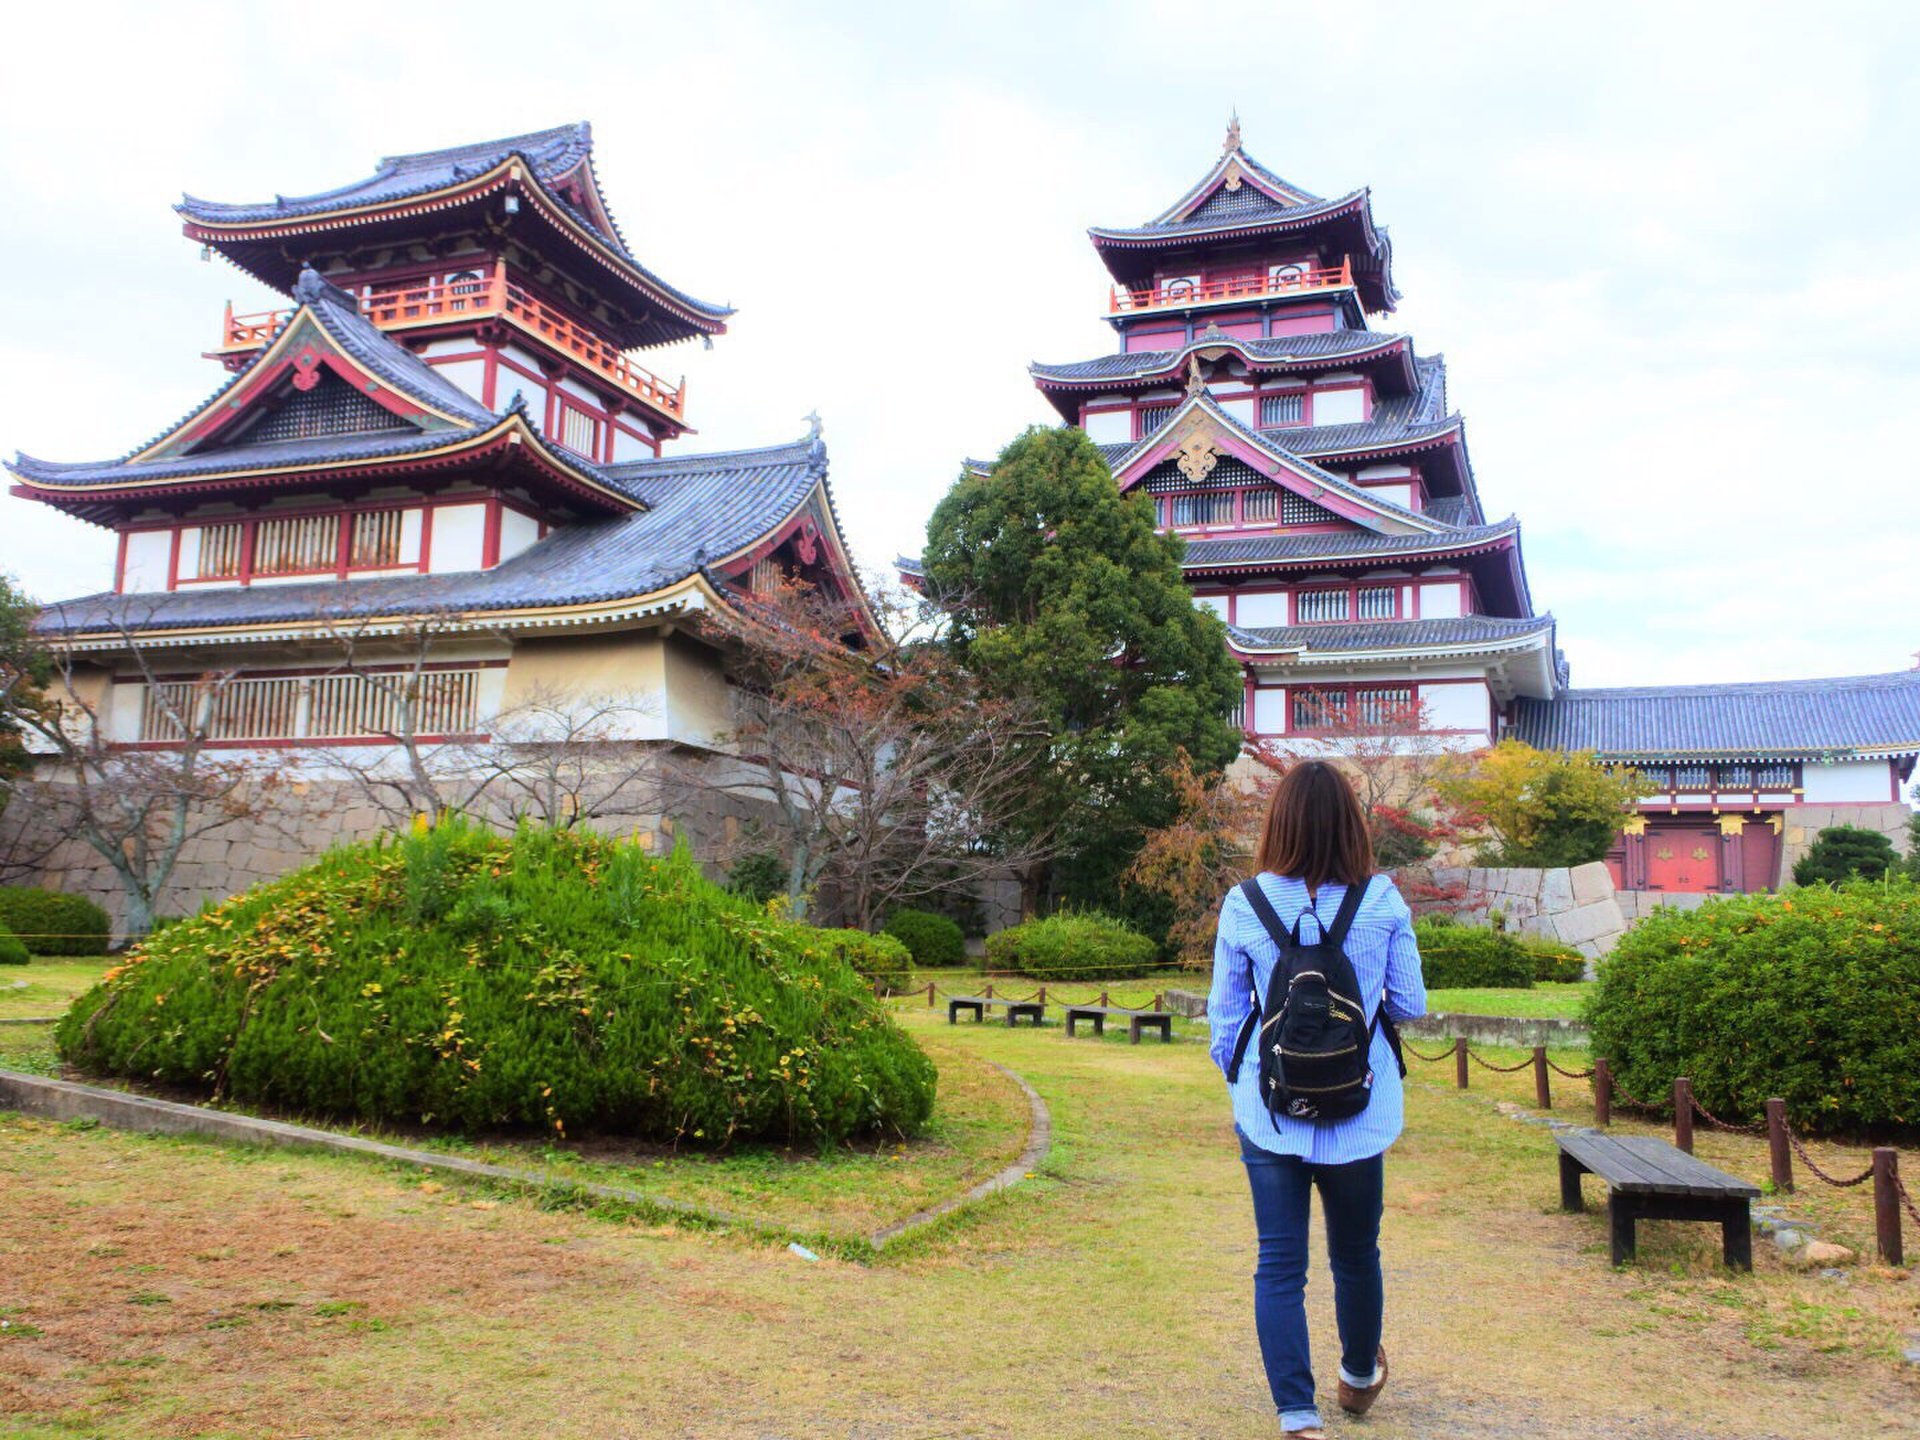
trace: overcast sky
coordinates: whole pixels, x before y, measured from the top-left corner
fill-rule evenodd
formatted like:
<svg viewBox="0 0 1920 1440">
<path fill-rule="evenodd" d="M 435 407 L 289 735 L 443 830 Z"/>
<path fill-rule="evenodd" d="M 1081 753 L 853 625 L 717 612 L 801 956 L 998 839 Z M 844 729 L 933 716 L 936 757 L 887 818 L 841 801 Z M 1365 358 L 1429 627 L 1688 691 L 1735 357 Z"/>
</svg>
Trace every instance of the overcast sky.
<svg viewBox="0 0 1920 1440">
<path fill-rule="evenodd" d="M 6 325 L 0 336 L 0 448 L 66 461 L 121 455 L 198 403 L 223 377 L 208 359 L 224 301 L 263 310 L 277 297 L 222 261 L 201 264 L 169 207 L 181 190 L 228 201 L 313 192 L 367 175 L 377 157 L 591 119 L 602 188 L 641 259 L 690 293 L 740 309 L 710 354 L 683 346 L 642 355 L 654 370 L 691 376 L 689 450 L 761 445 L 799 436 L 812 409 L 824 415 L 839 512 L 864 562 L 919 550 L 925 519 L 966 455 L 992 454 L 1024 425 L 1052 419 L 1024 366 L 1107 352 L 1106 277 L 1083 233 L 1089 223 L 1136 224 L 1172 203 L 1216 158 L 1229 108 L 1238 105 L 1250 154 L 1323 196 L 1371 184 L 1376 217 L 1392 230 L 1402 310 L 1378 322 L 1446 355 L 1488 513 L 1519 513 L 1536 604 L 1557 614 L 1577 685 L 1815 676 L 1910 667 L 1920 638 L 1913 432 L 1920 405 L 1920 11 L 1908 4 L 1110 4 L 389 4 L 368 12 L 199 3 L 12 10 L 0 72 Z M 112 583 L 107 532 L 12 497 L 0 498 L 0 563 L 43 600 L 92 592 Z"/>
</svg>

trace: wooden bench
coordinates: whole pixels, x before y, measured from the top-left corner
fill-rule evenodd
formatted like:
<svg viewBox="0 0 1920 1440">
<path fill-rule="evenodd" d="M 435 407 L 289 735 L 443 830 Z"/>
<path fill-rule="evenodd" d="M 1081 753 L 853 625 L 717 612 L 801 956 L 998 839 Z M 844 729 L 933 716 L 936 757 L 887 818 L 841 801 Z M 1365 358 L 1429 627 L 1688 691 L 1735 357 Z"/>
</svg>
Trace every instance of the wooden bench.
<svg viewBox="0 0 1920 1440">
<path fill-rule="evenodd" d="M 1008 1026 L 1013 1027 L 1021 1016 L 1029 1018 L 1036 1027 L 1043 1024 L 1045 1004 L 1037 999 L 1018 1001 L 986 996 L 960 996 L 949 998 L 948 1011 L 949 1024 L 957 1023 L 958 1013 L 964 1009 L 971 1010 L 976 1021 L 984 1021 L 984 1011 L 990 1007 L 1004 1007 Z"/>
<path fill-rule="evenodd" d="M 1094 1035 L 1103 1035 L 1105 1019 L 1108 1015 L 1128 1017 L 1130 1044 L 1140 1044 L 1143 1030 L 1147 1026 L 1157 1027 L 1163 1042 L 1171 1043 L 1172 1011 L 1133 1011 L 1118 1007 L 1094 1004 L 1064 1006 L 1066 1033 L 1069 1038 L 1074 1036 L 1077 1022 L 1084 1019 L 1092 1020 Z"/>
<path fill-rule="evenodd" d="M 1716 1169 L 1658 1138 L 1635 1136 L 1614 1137 L 1588 1128 L 1558 1133 L 1561 1197 L 1564 1210 L 1577 1211 L 1583 1209 L 1580 1176 L 1590 1172 L 1607 1182 L 1612 1261 L 1616 1266 L 1631 1261 L 1635 1252 L 1635 1221 L 1642 1219 L 1712 1220 L 1722 1225 L 1724 1262 L 1732 1269 L 1752 1269 L 1750 1201 L 1759 1195 L 1759 1188 Z"/>
</svg>

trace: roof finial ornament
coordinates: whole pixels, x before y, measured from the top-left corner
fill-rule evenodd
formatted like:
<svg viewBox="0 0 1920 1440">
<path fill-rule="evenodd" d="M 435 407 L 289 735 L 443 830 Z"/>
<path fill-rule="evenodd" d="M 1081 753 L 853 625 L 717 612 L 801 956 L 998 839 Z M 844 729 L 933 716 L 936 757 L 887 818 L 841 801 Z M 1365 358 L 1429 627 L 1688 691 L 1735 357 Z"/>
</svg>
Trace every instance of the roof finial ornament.
<svg viewBox="0 0 1920 1440">
<path fill-rule="evenodd" d="M 816 440 L 821 439 L 823 423 L 822 418 L 818 413 L 816 409 L 803 418 L 809 423 L 809 437 Z"/>
<path fill-rule="evenodd" d="M 1189 370 L 1186 386 L 1186 393 L 1189 397 L 1204 394 L 1206 387 L 1205 377 L 1202 372 L 1198 354 L 1189 356 Z"/>
<path fill-rule="evenodd" d="M 1223 155 L 1240 153 L 1242 145 L 1240 120 L 1237 113 L 1237 106 L 1230 111 L 1230 119 L 1223 148 Z"/>
</svg>

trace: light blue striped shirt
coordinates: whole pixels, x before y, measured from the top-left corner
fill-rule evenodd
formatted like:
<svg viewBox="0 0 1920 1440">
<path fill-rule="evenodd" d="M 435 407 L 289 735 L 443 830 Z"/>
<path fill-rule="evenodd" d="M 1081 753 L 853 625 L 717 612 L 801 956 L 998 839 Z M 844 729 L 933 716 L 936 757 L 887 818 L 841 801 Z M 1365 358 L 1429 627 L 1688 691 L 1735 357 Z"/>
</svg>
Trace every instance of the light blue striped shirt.
<svg viewBox="0 0 1920 1440">
<path fill-rule="evenodd" d="M 1381 1154 L 1399 1137 L 1403 1123 L 1403 1084 L 1385 1032 L 1376 1028 L 1369 1056 L 1375 1079 L 1369 1104 L 1357 1116 L 1322 1124 L 1280 1116 L 1276 1124 L 1259 1096 L 1258 1058 L 1250 1050 L 1230 1091 L 1235 1124 L 1254 1145 L 1275 1153 L 1298 1156 L 1317 1164 L 1341 1164 Z M 1410 911 L 1389 877 L 1375 875 L 1364 895 L 1343 948 L 1354 969 L 1369 1018 L 1385 1000 L 1386 1015 L 1398 1021 L 1426 1014 L 1426 995 Z M 1213 1060 L 1224 1075 L 1243 1023 L 1265 994 L 1279 950 L 1237 886 L 1221 904 L 1208 1013 Z M 1263 872 L 1257 880 L 1283 923 L 1290 925 L 1310 906 L 1306 885 L 1298 879 Z M 1303 943 L 1314 942 L 1314 919 L 1322 916 L 1329 927 L 1347 887 L 1324 885 L 1300 931 Z"/>
</svg>

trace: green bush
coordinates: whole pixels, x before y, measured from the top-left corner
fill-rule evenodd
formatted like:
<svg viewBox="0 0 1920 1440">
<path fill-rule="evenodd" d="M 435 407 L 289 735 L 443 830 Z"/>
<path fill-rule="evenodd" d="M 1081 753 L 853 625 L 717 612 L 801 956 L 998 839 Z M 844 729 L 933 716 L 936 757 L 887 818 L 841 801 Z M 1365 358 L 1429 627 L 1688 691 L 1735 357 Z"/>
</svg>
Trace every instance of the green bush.
<svg viewBox="0 0 1920 1440">
<path fill-rule="evenodd" d="M 741 1139 L 829 1142 L 859 1131 L 915 1132 L 930 1118 L 935 1069 L 820 932 L 777 920 L 707 881 L 683 850 L 662 861 L 606 836 L 526 827 L 510 838 L 452 823 L 333 851 L 306 869 L 262 886 L 155 935 L 75 1005 L 56 1032 L 61 1055 L 84 1071 L 205 1088 L 240 1101 L 336 1116 L 473 1129 L 530 1125 L 561 1133 L 588 1130 L 715 1145 Z"/>
<path fill-rule="evenodd" d="M 31 956 L 25 944 L 9 930 L 0 926 L 0 965 L 25 965 L 29 963 Z"/>
<path fill-rule="evenodd" d="M 808 943 L 809 950 L 819 948 L 840 958 L 869 980 L 882 978 L 895 988 L 904 988 L 911 978 L 912 957 L 906 945 L 892 935 L 869 933 L 855 929 L 823 929 L 812 930 Z"/>
<path fill-rule="evenodd" d="M 1530 988 L 1535 982 L 1536 963 L 1533 956 L 1515 936 L 1494 929 L 1461 924 L 1431 916 L 1416 921 L 1415 934 L 1421 954 L 1423 975 L 1428 988 Z"/>
<path fill-rule="evenodd" d="M 948 967 L 964 964 L 966 959 L 965 940 L 961 926 L 949 917 L 920 909 L 903 908 L 893 911 L 884 924 L 884 932 L 902 942 L 917 966 Z"/>
<path fill-rule="evenodd" d="M 1530 935 L 1516 937 L 1524 950 L 1533 958 L 1535 981 L 1563 983 L 1582 981 L 1586 978 L 1588 959 L 1575 948 L 1564 943 Z"/>
<path fill-rule="evenodd" d="M 990 968 L 1014 971 L 1039 980 L 1107 980 L 1135 978 L 1153 969 L 1159 950 L 1152 940 L 1109 916 L 1090 912 L 1065 912 L 1005 929 L 989 937 L 985 948 Z"/>
<path fill-rule="evenodd" d="M 1794 883 L 1802 886 L 1839 883 L 1858 876 L 1869 880 L 1880 879 L 1899 864 L 1899 857 L 1888 837 L 1880 833 L 1848 825 L 1820 829 L 1808 851 L 1793 867 Z"/>
<path fill-rule="evenodd" d="M 784 860 L 775 852 L 755 852 L 741 857 L 728 873 L 726 887 L 730 892 L 747 897 L 762 905 L 776 897 L 787 893 L 788 868 Z"/>
<path fill-rule="evenodd" d="M 1670 1094 L 1674 1077 L 1688 1075 L 1702 1105 L 1725 1120 L 1758 1118 L 1769 1096 L 1784 1096 L 1792 1123 L 1808 1129 L 1845 1129 L 1920 1122 L 1920 884 L 1898 878 L 1716 899 L 1696 910 L 1658 909 L 1625 934 L 1600 968 L 1598 985 L 1586 1005 L 1595 1054 L 1607 1056 L 1624 1093 L 1654 1101 Z"/>
<path fill-rule="evenodd" d="M 25 942 L 31 953 L 46 956 L 97 956 L 107 952 L 110 932 L 109 917 L 101 907 L 84 897 L 31 887 L 0 887 L 0 925 Z"/>
</svg>

